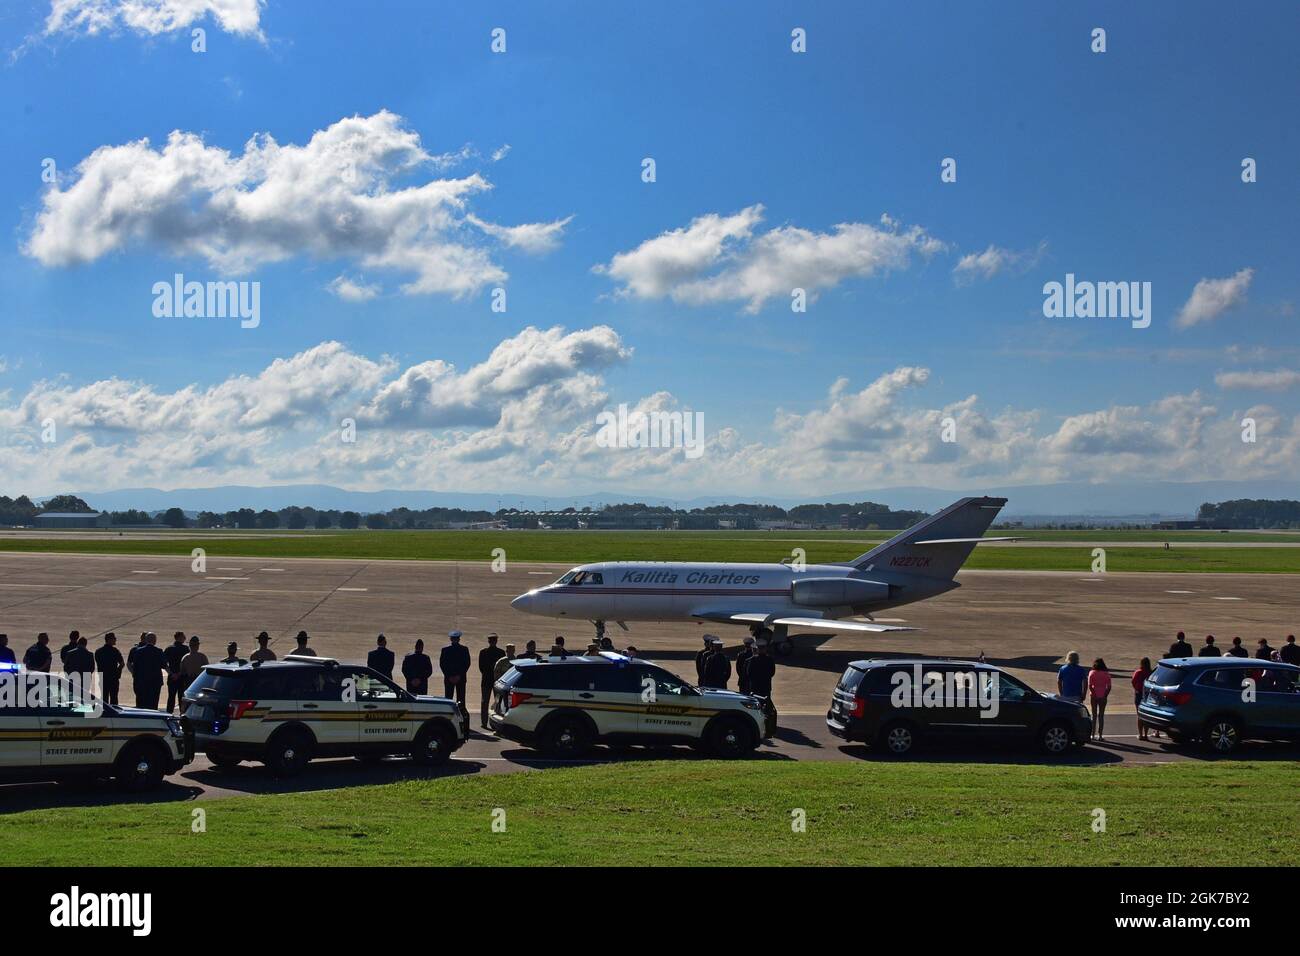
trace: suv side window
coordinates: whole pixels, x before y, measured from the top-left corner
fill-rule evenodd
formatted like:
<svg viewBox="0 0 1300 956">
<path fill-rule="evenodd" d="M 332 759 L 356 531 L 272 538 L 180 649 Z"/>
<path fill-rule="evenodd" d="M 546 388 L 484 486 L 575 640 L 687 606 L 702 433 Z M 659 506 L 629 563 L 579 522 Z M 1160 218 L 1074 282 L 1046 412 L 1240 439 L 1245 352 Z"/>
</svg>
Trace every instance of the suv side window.
<svg viewBox="0 0 1300 956">
<path fill-rule="evenodd" d="M 1262 674 L 1258 680 L 1258 687 L 1261 692 L 1289 694 L 1294 694 L 1300 689 L 1297 685 L 1297 672 L 1278 668 L 1264 668 Z"/>
<path fill-rule="evenodd" d="M 876 667 L 867 671 L 865 679 L 862 683 L 861 689 L 862 695 L 882 695 L 887 696 L 892 693 L 895 686 L 893 679 L 894 674 L 901 672 L 899 668 L 883 667 Z"/>
<path fill-rule="evenodd" d="M 305 667 L 301 670 L 290 673 L 286 682 L 289 697 L 299 700 L 314 701 L 329 701 L 338 702 L 343 700 L 342 673 L 337 669 L 327 669 L 315 667 Z"/>
<path fill-rule="evenodd" d="M 352 680 L 356 699 L 360 701 L 395 701 L 401 699 L 401 694 L 396 687 L 379 676 L 360 670 L 348 671 L 346 676 Z"/>
<path fill-rule="evenodd" d="M 585 689 L 585 682 L 580 687 L 575 672 L 585 665 L 551 664 L 535 665 L 520 669 L 521 678 L 513 685 L 521 689 L 540 690 L 566 690 Z"/>
<path fill-rule="evenodd" d="M 1231 690 L 1240 690 L 1245 679 L 1250 676 L 1250 672 L 1243 668 L 1222 668 L 1224 669 L 1208 670 L 1196 681 L 1199 685 Z"/>
<path fill-rule="evenodd" d="M 609 693 L 640 693 L 642 689 L 639 669 L 620 664 L 590 665 L 585 668 L 589 672 L 586 689 Z"/>
<path fill-rule="evenodd" d="M 645 668 L 645 674 L 653 678 L 655 682 L 655 693 L 657 697 L 667 696 L 674 697 L 694 696 L 696 692 L 669 672 L 658 668 Z M 640 690 L 639 682 L 637 689 Z"/>
</svg>

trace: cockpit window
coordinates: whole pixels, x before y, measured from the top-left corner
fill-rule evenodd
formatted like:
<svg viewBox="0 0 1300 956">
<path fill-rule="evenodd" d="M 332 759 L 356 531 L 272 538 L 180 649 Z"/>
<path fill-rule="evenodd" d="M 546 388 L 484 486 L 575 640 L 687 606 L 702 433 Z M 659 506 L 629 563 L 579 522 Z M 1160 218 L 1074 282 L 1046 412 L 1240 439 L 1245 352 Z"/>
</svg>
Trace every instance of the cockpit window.
<svg viewBox="0 0 1300 956">
<path fill-rule="evenodd" d="M 557 580 L 556 584 L 564 585 L 570 583 L 578 573 L 576 570 L 571 570 L 563 575 L 562 577 Z"/>
</svg>

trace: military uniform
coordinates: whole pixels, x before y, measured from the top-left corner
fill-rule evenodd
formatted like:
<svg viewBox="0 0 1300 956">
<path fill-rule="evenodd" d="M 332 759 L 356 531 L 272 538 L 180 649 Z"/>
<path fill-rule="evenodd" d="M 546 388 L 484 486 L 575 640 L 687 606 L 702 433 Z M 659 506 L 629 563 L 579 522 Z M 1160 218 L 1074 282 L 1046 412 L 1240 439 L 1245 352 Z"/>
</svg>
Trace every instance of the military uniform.
<svg viewBox="0 0 1300 956">
<path fill-rule="evenodd" d="M 106 643 L 95 651 L 94 655 L 96 667 L 101 676 L 101 688 L 104 699 L 111 704 L 117 705 L 120 682 L 120 676 L 124 667 L 124 662 L 121 652 L 114 646 Z"/>
<path fill-rule="evenodd" d="M 489 645 L 480 651 L 478 657 L 478 666 L 481 678 L 481 726 L 487 727 L 488 721 L 488 715 L 492 688 L 495 681 L 495 669 L 497 662 L 505 657 L 505 651 L 496 645 Z"/>
<path fill-rule="evenodd" d="M 378 646 L 367 654 L 367 666 L 373 670 L 391 679 L 395 662 L 395 655 L 389 648 Z"/>
</svg>

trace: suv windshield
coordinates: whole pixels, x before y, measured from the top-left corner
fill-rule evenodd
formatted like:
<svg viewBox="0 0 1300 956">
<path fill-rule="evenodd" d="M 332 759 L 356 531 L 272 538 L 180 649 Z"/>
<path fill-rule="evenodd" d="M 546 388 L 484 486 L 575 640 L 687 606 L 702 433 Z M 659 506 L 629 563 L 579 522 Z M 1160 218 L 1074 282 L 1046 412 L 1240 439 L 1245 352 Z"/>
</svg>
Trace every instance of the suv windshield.
<svg viewBox="0 0 1300 956">
<path fill-rule="evenodd" d="M 239 693 L 243 685 L 243 677 L 228 673 L 222 674 L 204 670 L 190 685 L 186 693 L 192 696 L 196 696 L 204 690 L 218 696 L 232 696 Z"/>
<path fill-rule="evenodd" d="M 1181 684 L 1185 676 L 1184 672 L 1179 668 L 1171 667 L 1160 664 L 1149 679 L 1152 684 L 1162 687 L 1177 686 Z"/>
</svg>

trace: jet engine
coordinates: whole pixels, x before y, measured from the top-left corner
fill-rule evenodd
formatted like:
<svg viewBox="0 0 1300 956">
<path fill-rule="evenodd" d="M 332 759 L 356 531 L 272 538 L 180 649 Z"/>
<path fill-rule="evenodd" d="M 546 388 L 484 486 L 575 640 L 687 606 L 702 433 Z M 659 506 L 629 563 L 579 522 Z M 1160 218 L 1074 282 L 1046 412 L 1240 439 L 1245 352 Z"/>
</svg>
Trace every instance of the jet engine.
<svg viewBox="0 0 1300 956">
<path fill-rule="evenodd" d="M 887 600 L 890 595 L 890 586 L 886 583 L 847 577 L 813 578 L 795 580 L 791 586 L 792 601 L 799 605 L 815 607 L 860 606 Z"/>
</svg>

